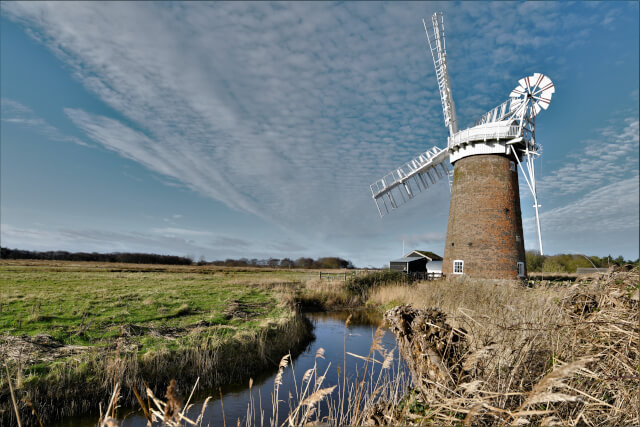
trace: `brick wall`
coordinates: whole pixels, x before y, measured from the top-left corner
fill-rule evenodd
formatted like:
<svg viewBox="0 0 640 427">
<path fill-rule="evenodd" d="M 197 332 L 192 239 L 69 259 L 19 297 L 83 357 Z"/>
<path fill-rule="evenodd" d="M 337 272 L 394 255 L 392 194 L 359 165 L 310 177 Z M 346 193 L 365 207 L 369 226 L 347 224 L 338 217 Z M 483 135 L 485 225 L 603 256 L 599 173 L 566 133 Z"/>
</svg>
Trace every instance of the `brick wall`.
<svg viewBox="0 0 640 427">
<path fill-rule="evenodd" d="M 517 261 L 525 262 L 525 256 L 517 170 L 512 172 L 509 158 L 503 155 L 474 155 L 460 159 L 455 163 L 449 216 L 442 272 L 447 275 L 453 275 L 453 260 L 464 260 L 464 274 L 471 277 L 498 279 L 517 279 Z"/>
</svg>

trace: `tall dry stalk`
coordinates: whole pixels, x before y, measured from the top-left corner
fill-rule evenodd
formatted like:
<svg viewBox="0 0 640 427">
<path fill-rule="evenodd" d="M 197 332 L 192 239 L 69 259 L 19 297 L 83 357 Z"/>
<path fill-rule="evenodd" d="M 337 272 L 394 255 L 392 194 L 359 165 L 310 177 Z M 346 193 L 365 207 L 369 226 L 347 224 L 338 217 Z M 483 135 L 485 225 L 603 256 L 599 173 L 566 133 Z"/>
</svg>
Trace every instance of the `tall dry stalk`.
<svg viewBox="0 0 640 427">
<path fill-rule="evenodd" d="M 459 379 L 445 387 L 441 381 L 425 381 L 426 387 L 420 394 L 424 410 L 412 415 L 418 423 L 426 421 L 450 425 L 462 422 L 466 425 L 513 425 L 530 424 L 553 425 L 640 425 L 640 397 L 637 390 L 640 385 L 640 326 L 638 270 L 624 271 L 620 270 L 594 280 L 567 285 L 549 285 L 532 289 L 506 283 L 498 284 L 485 281 L 451 281 L 431 282 L 417 286 L 421 291 L 410 296 L 414 306 L 437 307 L 447 315 L 447 321 L 454 329 L 463 330 L 468 352 L 463 355 L 462 371 L 456 374 L 446 363 L 438 365 L 446 370 L 445 375 Z M 402 287 L 393 294 L 393 289 L 379 289 L 371 296 L 379 302 L 388 303 L 408 296 Z M 399 416 L 397 409 L 389 411 L 390 416 Z M 417 337 L 422 326 L 415 324 Z M 438 361 L 431 356 L 427 357 L 433 364 Z"/>
<path fill-rule="evenodd" d="M 12 402 L 16 417 L 16 419 L 18 427 L 21 427 L 21 421 L 19 413 L 18 407 L 15 396 L 12 383 L 9 372 L 7 364 L 5 362 L 5 369 L 8 383 Z"/>
</svg>

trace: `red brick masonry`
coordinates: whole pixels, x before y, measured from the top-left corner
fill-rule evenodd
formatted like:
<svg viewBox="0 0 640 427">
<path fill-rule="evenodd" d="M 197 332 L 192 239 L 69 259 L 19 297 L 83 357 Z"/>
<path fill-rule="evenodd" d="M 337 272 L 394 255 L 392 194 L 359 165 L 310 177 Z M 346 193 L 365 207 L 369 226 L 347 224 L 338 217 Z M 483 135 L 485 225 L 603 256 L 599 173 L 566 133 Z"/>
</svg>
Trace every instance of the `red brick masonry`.
<svg viewBox="0 0 640 427">
<path fill-rule="evenodd" d="M 498 279 L 517 279 L 517 262 L 525 262 L 525 256 L 517 170 L 511 171 L 511 159 L 503 155 L 488 154 L 471 156 L 460 159 L 455 163 L 446 240 L 442 270 L 445 275 L 453 276 L 453 260 L 464 260 L 464 274 L 471 277 Z"/>
</svg>

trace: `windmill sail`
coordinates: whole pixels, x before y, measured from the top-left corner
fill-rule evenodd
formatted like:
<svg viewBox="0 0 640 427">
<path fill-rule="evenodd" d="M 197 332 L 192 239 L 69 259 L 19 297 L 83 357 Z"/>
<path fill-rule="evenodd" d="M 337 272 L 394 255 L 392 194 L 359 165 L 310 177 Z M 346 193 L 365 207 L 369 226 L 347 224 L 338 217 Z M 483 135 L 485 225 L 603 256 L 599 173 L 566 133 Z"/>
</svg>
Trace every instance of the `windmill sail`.
<svg viewBox="0 0 640 427">
<path fill-rule="evenodd" d="M 446 162 L 449 156 L 448 152 L 437 147 L 433 147 L 402 166 L 392 171 L 370 186 L 373 198 L 376 204 L 381 217 L 413 198 L 416 194 L 425 190 L 431 185 L 449 174 L 449 169 Z"/>
<path fill-rule="evenodd" d="M 543 109 L 547 109 L 550 103 L 552 96 L 555 91 L 553 83 L 548 76 L 538 73 L 534 73 L 533 75 L 519 80 L 519 84 L 510 94 L 510 98 L 485 114 L 475 122 L 474 126 L 501 121 L 507 120 L 512 118 L 519 119 L 524 116 L 534 117 Z"/>
<path fill-rule="evenodd" d="M 438 86 L 441 98 L 445 124 L 449 129 L 450 135 L 455 134 L 458 130 L 457 118 L 454 101 L 452 95 L 446 58 L 446 47 L 444 25 L 444 19 L 442 13 L 435 13 L 432 17 L 432 22 L 431 33 L 428 29 L 426 23 L 423 18 L 424 27 L 435 68 Z"/>
</svg>

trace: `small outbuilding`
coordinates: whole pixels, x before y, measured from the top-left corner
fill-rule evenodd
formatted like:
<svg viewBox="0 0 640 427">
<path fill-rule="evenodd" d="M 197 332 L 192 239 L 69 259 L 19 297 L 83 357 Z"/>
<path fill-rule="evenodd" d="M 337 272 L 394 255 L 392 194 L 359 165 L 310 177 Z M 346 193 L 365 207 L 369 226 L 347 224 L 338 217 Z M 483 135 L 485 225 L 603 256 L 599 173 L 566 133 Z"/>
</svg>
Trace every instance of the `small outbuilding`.
<svg viewBox="0 0 640 427">
<path fill-rule="evenodd" d="M 425 272 L 426 270 L 427 259 L 423 257 L 417 256 L 407 256 L 402 258 L 390 261 L 390 270 L 401 271 L 405 273 L 421 272 Z"/>
<path fill-rule="evenodd" d="M 390 269 L 396 271 L 401 271 L 407 273 L 433 273 L 435 277 L 440 277 L 442 273 L 442 257 L 434 253 L 429 251 L 414 250 L 402 257 L 402 258 L 390 261 Z"/>
</svg>

